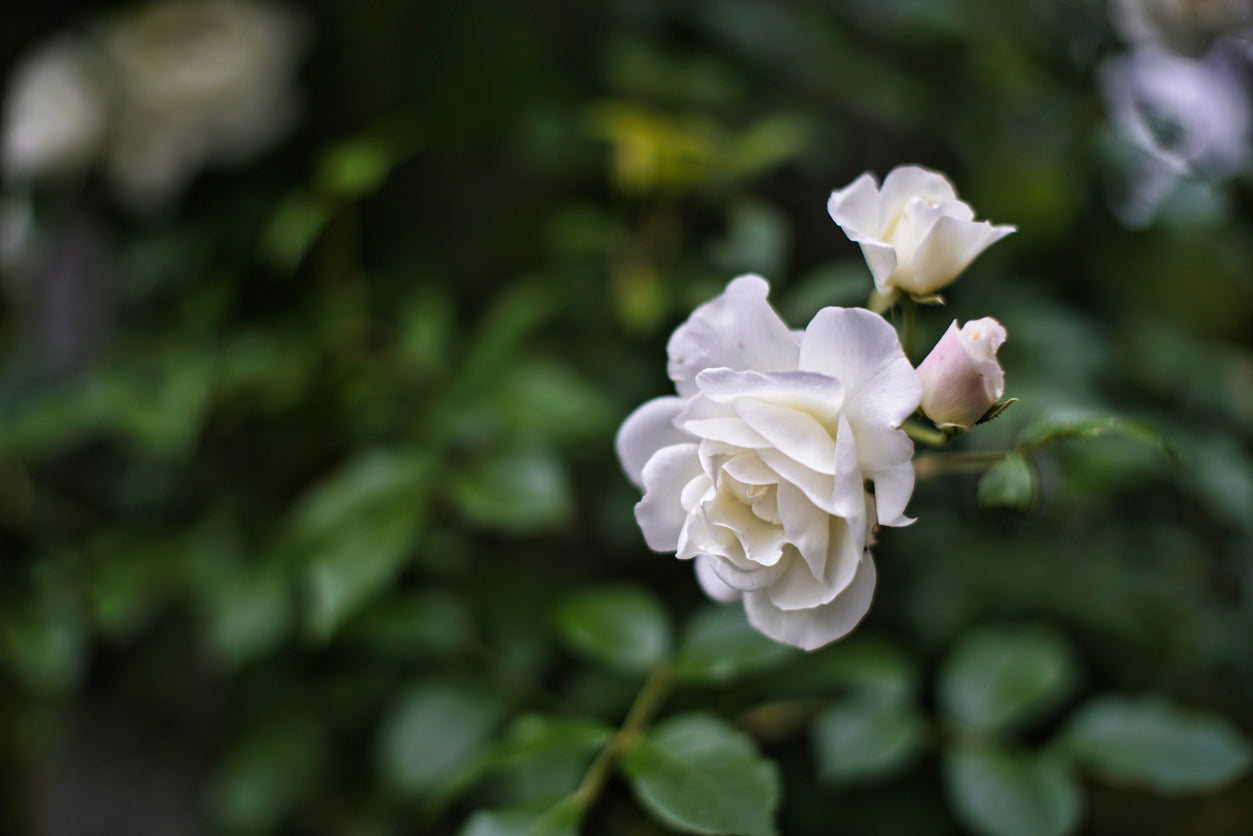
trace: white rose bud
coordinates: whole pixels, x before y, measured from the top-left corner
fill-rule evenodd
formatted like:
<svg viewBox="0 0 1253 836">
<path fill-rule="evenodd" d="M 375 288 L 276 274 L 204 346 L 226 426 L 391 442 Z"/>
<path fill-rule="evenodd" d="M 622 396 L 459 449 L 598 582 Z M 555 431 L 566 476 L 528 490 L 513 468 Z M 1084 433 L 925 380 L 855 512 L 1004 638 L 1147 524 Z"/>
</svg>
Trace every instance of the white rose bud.
<svg viewBox="0 0 1253 836">
<path fill-rule="evenodd" d="M 992 317 L 968 321 L 959 331 L 956 319 L 917 370 L 922 386 L 922 410 L 938 426 L 969 430 L 1004 393 L 1004 375 L 995 354 L 1007 337 L 1006 329 Z"/>
<path fill-rule="evenodd" d="M 881 191 L 872 175 L 865 173 L 844 189 L 833 192 L 827 205 L 831 217 L 862 250 L 880 294 L 897 288 L 915 297 L 930 296 L 949 284 L 987 247 L 1016 230 L 1013 226 L 974 221 L 974 209 L 958 199 L 954 187 L 943 175 L 915 166 L 900 166 L 887 175 Z"/>
</svg>

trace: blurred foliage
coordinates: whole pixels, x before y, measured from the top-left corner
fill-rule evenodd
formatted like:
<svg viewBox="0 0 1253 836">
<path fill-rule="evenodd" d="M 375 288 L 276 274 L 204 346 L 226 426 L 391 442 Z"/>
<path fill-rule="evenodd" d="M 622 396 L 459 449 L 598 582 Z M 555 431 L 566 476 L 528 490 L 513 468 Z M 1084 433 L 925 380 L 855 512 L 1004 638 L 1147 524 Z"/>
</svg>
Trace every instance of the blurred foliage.
<svg viewBox="0 0 1253 836">
<path fill-rule="evenodd" d="M 252 166 L 201 176 L 173 212 L 137 219 L 118 211 L 100 182 L 24 195 L 47 253 L 35 278 L 6 277 L 0 325 L 0 831 L 7 833 L 295 833 L 574 834 L 899 832 L 1244 834 L 1253 829 L 1248 736 L 1253 730 L 1253 316 L 1253 203 L 1246 181 L 1234 181 L 1224 202 L 1192 211 L 1184 196 L 1151 231 L 1124 231 L 1105 203 L 1110 175 L 1095 67 L 1119 48 L 1096 0 L 824 2 L 344 3 L 309 4 L 313 46 L 302 76 L 307 102 L 299 131 Z M 740 270 L 767 275 L 779 310 L 796 325 L 825 304 L 863 304 L 872 285 L 859 255 L 823 211 L 830 189 L 905 161 L 945 170 L 981 215 L 1022 230 L 990 251 L 919 320 L 918 345 L 931 345 L 951 319 L 995 315 L 1011 333 L 1001 355 L 1014 408 L 952 445 L 978 466 L 926 474 L 909 508 L 917 523 L 879 538 L 877 602 L 853 638 L 808 655 L 769 643 L 745 625 L 741 611 L 705 604 L 688 565 L 647 552 L 630 513 L 637 496 L 614 462 L 611 435 L 631 407 L 666 390 L 663 345 L 672 327 Z M 5 69 L 35 40 L 91 20 L 91 3 L 27 7 L 0 34 Z"/>
</svg>

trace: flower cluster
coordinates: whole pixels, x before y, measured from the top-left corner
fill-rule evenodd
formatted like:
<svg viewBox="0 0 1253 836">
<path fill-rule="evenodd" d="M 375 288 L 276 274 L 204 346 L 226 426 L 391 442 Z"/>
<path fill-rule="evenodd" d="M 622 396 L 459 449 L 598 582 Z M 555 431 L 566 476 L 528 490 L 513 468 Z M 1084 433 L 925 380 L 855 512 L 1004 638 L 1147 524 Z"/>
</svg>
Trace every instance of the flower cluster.
<svg viewBox="0 0 1253 836">
<path fill-rule="evenodd" d="M 921 406 L 937 426 L 948 431 L 968 430 L 1003 393 L 1003 376 L 994 356 L 1006 333 L 992 318 L 952 327 L 916 372 L 891 323 L 864 308 L 825 307 L 802 331 L 791 331 L 768 302 L 769 284 L 756 275 L 736 277 L 721 295 L 698 308 L 670 337 L 668 372 L 677 393 L 644 403 L 625 420 L 616 438 L 617 454 L 629 478 L 645 492 L 635 514 L 649 548 L 692 562 L 705 593 L 722 602 L 742 601 L 751 625 L 772 639 L 806 649 L 818 648 L 848 633 L 868 611 L 877 578 L 870 548 L 880 527 L 910 524 L 905 509 L 914 487 L 913 443 L 901 425 Z M 831 215 L 862 248 L 879 289 L 928 294 L 952 281 L 983 248 L 1014 230 L 973 221 L 973 213 L 941 175 L 912 166 L 889 173 L 881 191 L 868 174 L 831 196 Z"/>
<path fill-rule="evenodd" d="M 10 81 L 5 102 L 3 168 L 9 184 L 70 177 L 84 173 L 99 160 L 120 199 L 135 210 L 146 211 L 166 206 L 204 165 L 241 162 L 271 143 L 291 124 L 299 106 L 291 85 L 304 37 L 302 22 L 282 8 L 249 0 L 165 0 L 101 25 L 91 38 L 65 35 L 35 51 L 18 65 Z"/>
</svg>

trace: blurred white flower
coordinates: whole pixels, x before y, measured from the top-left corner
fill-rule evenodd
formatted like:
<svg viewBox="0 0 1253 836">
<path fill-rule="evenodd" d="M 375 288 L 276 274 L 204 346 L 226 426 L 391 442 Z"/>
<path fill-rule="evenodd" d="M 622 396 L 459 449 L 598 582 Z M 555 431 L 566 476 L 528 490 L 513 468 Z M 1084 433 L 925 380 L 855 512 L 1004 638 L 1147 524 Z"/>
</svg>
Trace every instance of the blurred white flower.
<svg viewBox="0 0 1253 836">
<path fill-rule="evenodd" d="M 108 113 L 108 91 L 101 68 L 101 60 L 88 46 L 76 39 L 67 37 L 48 43 L 20 62 L 10 79 L 5 101 L 3 148 L 3 167 L 7 180 L 17 182 L 69 175 L 83 171 L 92 163 L 100 148 L 106 130 Z"/>
<path fill-rule="evenodd" d="M 1101 71 L 1102 87 L 1116 127 L 1125 138 L 1182 173 L 1194 170 L 1215 176 L 1229 175 L 1247 162 L 1251 122 L 1247 90 L 1241 76 L 1222 56 L 1214 55 L 1198 62 L 1152 47 L 1144 47 L 1106 62 Z"/>
<path fill-rule="evenodd" d="M 922 385 L 922 411 L 938 426 L 969 430 L 1004 393 L 1004 374 L 995 354 L 1008 336 L 1004 327 L 991 317 L 968 321 L 959 331 L 956 319 L 916 370 Z"/>
<path fill-rule="evenodd" d="M 771 638 L 808 650 L 845 636 L 868 611 L 875 583 L 875 568 L 868 549 L 877 525 L 907 525 L 904 510 L 913 488 L 912 443 L 898 426 L 919 404 L 922 389 L 890 324 L 864 309 L 826 308 L 818 313 L 804 332 L 791 332 L 767 302 L 768 284 L 757 276 L 734 279 L 722 295 L 697 309 L 669 341 L 669 372 L 680 394 L 648 401 L 627 418 L 616 437 L 618 455 L 629 478 L 645 491 L 635 514 L 650 548 L 696 561 L 697 577 L 709 596 L 725 601 L 742 599 L 751 625 Z"/>
<path fill-rule="evenodd" d="M 895 288 L 917 297 L 928 297 L 952 282 L 986 248 L 1016 230 L 1014 226 L 994 226 L 987 222 L 975 222 L 973 208 L 958 199 L 953 186 L 943 175 L 915 166 L 899 166 L 887 175 L 881 191 L 872 175 L 865 173 L 848 186 L 831 194 L 827 207 L 832 218 L 862 250 L 880 294 Z"/>
<path fill-rule="evenodd" d="M 114 23 L 104 34 L 105 50 L 117 70 L 120 104 L 107 158 L 110 177 L 124 200 L 139 209 L 156 208 L 170 201 L 205 164 L 238 164 L 276 140 L 292 123 L 300 105 L 291 86 L 305 35 L 300 20 L 277 6 L 245 0 L 167 0 Z"/>
<path fill-rule="evenodd" d="M 1142 47 L 1106 62 L 1101 68 L 1100 81 L 1114 127 L 1120 137 L 1146 155 L 1134 165 L 1128 196 L 1119 210 L 1125 221 L 1134 226 L 1149 221 L 1159 206 L 1183 178 L 1194 176 L 1213 181 L 1240 171 L 1248 162 L 1253 117 L 1244 78 L 1225 53 L 1216 51 L 1202 60 L 1192 60 L 1155 47 Z"/>
<path fill-rule="evenodd" d="M 1253 0 L 1112 0 L 1110 14 L 1116 30 L 1130 43 L 1140 45 L 1160 45 L 1186 55 L 1198 56 L 1207 52 L 1216 39 L 1224 37 L 1241 37 L 1253 32 Z"/>
</svg>

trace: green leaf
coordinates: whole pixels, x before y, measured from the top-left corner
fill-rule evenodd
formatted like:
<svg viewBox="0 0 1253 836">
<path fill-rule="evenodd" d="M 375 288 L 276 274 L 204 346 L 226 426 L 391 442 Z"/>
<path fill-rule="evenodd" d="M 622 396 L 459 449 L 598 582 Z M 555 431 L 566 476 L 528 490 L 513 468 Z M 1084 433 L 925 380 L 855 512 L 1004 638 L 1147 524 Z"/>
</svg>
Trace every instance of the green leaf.
<svg viewBox="0 0 1253 836">
<path fill-rule="evenodd" d="M 310 603 L 309 624 L 313 634 L 324 639 L 390 581 L 415 548 L 424 523 L 426 499 L 439 462 L 427 451 L 377 449 L 362 453 L 313 490 L 302 501 L 294 513 L 285 539 L 279 544 L 279 553 L 300 562 L 304 569 Z"/>
<path fill-rule="evenodd" d="M 1060 836 L 1073 831 L 1079 820 L 1082 802 L 1080 790 L 1063 760 L 1032 753 L 1011 752 L 989 745 L 966 745 L 958 747 L 944 757 L 943 776 L 950 803 L 961 821 L 979 836 Z"/>
<path fill-rule="evenodd" d="M 567 644 L 583 655 L 625 672 L 642 672 L 663 660 L 669 651 L 671 640 L 670 626 L 665 610 L 653 596 L 641 589 L 628 587 L 594 589 L 572 594 L 557 608 L 556 621 L 559 632 Z"/>
<path fill-rule="evenodd" d="M 1012 451 L 986 471 L 979 480 L 978 489 L 978 501 L 980 506 L 986 508 L 1001 507 L 1024 512 L 1030 510 L 1033 501 L 1035 486 L 1035 478 L 1034 469 L 1023 453 Z"/>
<path fill-rule="evenodd" d="M 965 726 L 982 729 L 1004 729 L 1022 725 L 1055 706 L 1072 692 L 1077 679 L 1077 670 L 1070 646 L 1061 636 L 1043 628 L 1034 627 L 1018 630 L 983 629 L 967 634 L 952 650 L 941 669 L 938 681 L 938 697 L 941 708 L 949 717 Z"/>
<path fill-rule="evenodd" d="M 261 259 L 280 272 L 290 272 L 298 266 L 315 243 L 334 213 L 329 203 L 302 190 L 289 195 L 279 203 L 270 217 L 259 243 Z"/>
<path fill-rule="evenodd" d="M 344 639 L 359 642 L 360 646 L 376 653 L 392 654 L 395 658 L 411 660 L 423 656 L 455 654 L 462 651 L 471 640 L 473 630 L 470 616 L 463 602 L 445 591 L 432 588 L 380 597 L 345 629 Z"/>
<path fill-rule="evenodd" d="M 284 819 L 308 792 L 322 766 L 327 750 L 321 728 L 300 713 L 285 712 L 276 715 L 232 740 L 208 788 L 211 801 L 210 808 L 223 831 L 234 833 L 273 833 Z"/>
<path fill-rule="evenodd" d="M 96 539 L 90 548 L 93 556 L 90 591 L 91 602 L 96 621 L 105 634 L 117 640 L 129 641 L 148 625 L 176 590 L 185 561 L 186 544 L 177 538 L 163 537 L 149 530 L 132 532 L 115 529 Z"/>
<path fill-rule="evenodd" d="M 1111 781 L 1141 786 L 1167 795 L 1211 790 L 1235 779 L 1249 769 L 1251 753 L 1249 743 L 1232 724 L 1218 716 L 1181 709 L 1154 697 L 1133 698 L 1110 695 L 1097 698 L 1085 705 L 1072 717 L 1062 735 L 1062 742 L 1078 761 L 1098 775 Z"/>
<path fill-rule="evenodd" d="M 89 634 L 88 624 L 74 593 L 71 581 L 55 566 L 55 571 L 43 571 L 35 584 L 35 589 L 24 593 L 25 599 L 0 610 L 0 660 L 28 690 L 41 695 L 57 695 L 69 692 L 79 684 L 86 669 Z M 52 566 L 50 555 L 41 555 L 39 559 Z"/>
<path fill-rule="evenodd" d="M 576 717 L 555 717 L 543 715 L 529 714 L 517 718 L 511 726 L 496 749 L 490 756 L 492 766 L 503 766 L 525 761 L 532 758 L 559 752 L 590 753 L 602 747 L 613 736 L 613 729 L 595 719 Z"/>
<path fill-rule="evenodd" d="M 561 442 L 595 434 L 612 426 L 613 407 L 599 389 L 581 378 L 569 367 L 556 361 L 533 359 L 520 363 L 499 386 L 499 413 L 515 437 L 540 441 Z"/>
<path fill-rule="evenodd" d="M 466 404 L 482 398 L 484 394 L 494 392 L 516 362 L 529 337 L 554 315 L 560 301 L 551 287 L 537 280 L 518 280 L 502 293 L 490 311 L 483 317 L 470 340 L 469 347 L 459 367 L 453 387 L 444 400 L 439 423 L 441 432 L 446 432 L 445 423 L 456 423 L 458 414 Z"/>
<path fill-rule="evenodd" d="M 340 143 L 326 150 L 319 160 L 315 180 L 320 191 L 348 199 L 357 199 L 374 191 L 384 182 L 396 162 L 389 150 L 376 140 L 360 138 Z"/>
<path fill-rule="evenodd" d="M 927 730 L 925 720 L 912 708 L 860 698 L 855 698 L 830 707 L 820 714 L 813 729 L 813 741 L 819 774 L 822 780 L 837 783 L 886 778 L 902 772 L 922 750 L 926 740 Z"/>
<path fill-rule="evenodd" d="M 794 649 L 768 639 L 749 625 L 742 607 L 711 605 L 698 612 L 689 622 L 675 660 L 675 676 L 681 679 L 724 683 L 746 674 L 766 669 L 799 655 Z"/>
<path fill-rule="evenodd" d="M 659 725 L 626 754 L 621 764 L 642 806 L 664 824 L 686 832 L 705 834 L 740 834 L 744 836 L 769 836 L 777 832 L 772 819 L 780 799 L 780 782 L 775 764 L 760 755 L 749 739 L 716 717 L 696 714 L 673 718 Z"/>
<path fill-rule="evenodd" d="M 554 527 L 568 519 L 573 510 L 573 500 L 566 472 L 560 460 L 550 451 L 539 449 L 515 451 L 497 456 L 489 455 L 477 465 L 466 469 L 451 483 L 451 497 L 461 513 L 476 523 L 517 535 L 535 532 Z"/>
<path fill-rule="evenodd" d="M 1060 410 L 1043 417 L 1024 428 L 1017 437 L 1017 447 L 1026 450 L 1033 450 L 1055 442 L 1073 439 L 1094 440 L 1110 437 L 1122 437 L 1146 444 L 1173 458 L 1173 454 L 1160 432 L 1142 422 L 1110 415 L 1096 415 L 1080 411 Z"/>
<path fill-rule="evenodd" d="M 785 675 L 770 678 L 764 682 L 774 696 L 807 699 L 816 694 L 837 694 L 886 703 L 902 704 L 912 700 L 918 689 L 919 675 L 915 659 L 892 643 L 873 636 L 856 635 L 817 653 L 800 655 L 795 664 L 789 666 Z"/>
<path fill-rule="evenodd" d="M 429 682 L 416 684 L 403 694 L 391 708 L 380 727 L 378 742 L 378 755 L 382 772 L 393 786 L 409 794 L 429 794 L 455 778 L 483 749 L 504 713 L 503 706 L 495 699 L 482 692 L 446 682 Z"/>
<path fill-rule="evenodd" d="M 569 796 L 550 806 L 536 810 L 529 807 L 509 810 L 489 811 L 479 811 L 473 815 L 459 832 L 457 836 L 576 836 L 584 808 L 576 796 Z"/>
<path fill-rule="evenodd" d="M 892 643 L 872 637 L 855 637 L 827 651 L 821 665 L 823 671 L 858 698 L 888 704 L 901 704 L 913 697 L 918 685 L 918 673 L 916 663 L 908 654 Z"/>
<path fill-rule="evenodd" d="M 224 561 L 217 568 L 213 581 L 201 587 L 204 625 L 208 643 L 219 659 L 229 666 L 242 664 L 274 648 L 282 639 L 289 625 L 292 610 L 290 584 L 282 566 L 275 563 L 243 564 L 229 564 Z"/>
</svg>

